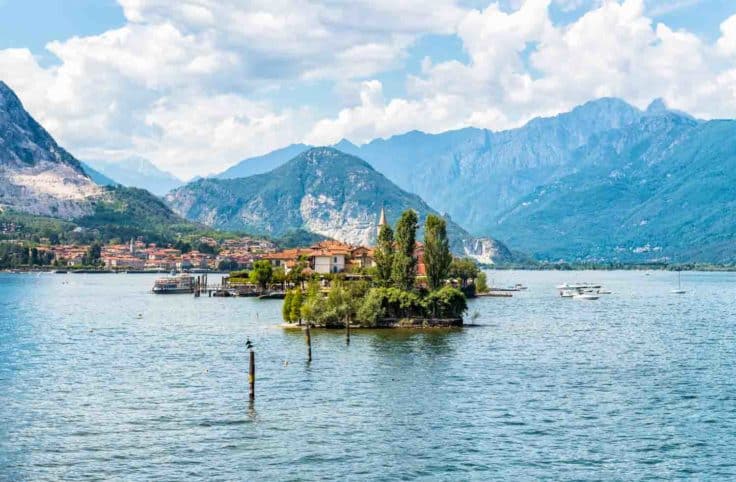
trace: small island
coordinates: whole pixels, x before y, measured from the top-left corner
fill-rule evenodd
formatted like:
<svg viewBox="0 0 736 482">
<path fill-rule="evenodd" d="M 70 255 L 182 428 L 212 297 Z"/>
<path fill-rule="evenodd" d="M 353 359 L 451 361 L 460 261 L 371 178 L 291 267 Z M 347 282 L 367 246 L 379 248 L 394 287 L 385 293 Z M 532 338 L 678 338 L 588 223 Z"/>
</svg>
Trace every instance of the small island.
<svg viewBox="0 0 736 482">
<path fill-rule="evenodd" d="M 365 269 L 361 275 L 348 277 L 332 276 L 327 287 L 314 278 L 285 292 L 283 307 L 283 318 L 287 327 L 345 328 L 408 328 L 457 327 L 463 325 L 463 315 L 467 309 L 466 293 L 473 294 L 476 288 L 485 289 L 485 278 L 472 260 L 454 260 L 450 251 L 445 220 L 431 213 L 427 217 L 424 226 L 424 243 L 417 242 L 418 217 L 412 209 L 403 212 L 394 229 L 386 222 L 382 212 L 379 224 L 378 239 L 373 255 L 373 265 Z M 456 287 L 451 279 L 451 274 L 460 274 L 461 284 Z M 473 277 L 474 283 L 467 283 Z"/>
</svg>

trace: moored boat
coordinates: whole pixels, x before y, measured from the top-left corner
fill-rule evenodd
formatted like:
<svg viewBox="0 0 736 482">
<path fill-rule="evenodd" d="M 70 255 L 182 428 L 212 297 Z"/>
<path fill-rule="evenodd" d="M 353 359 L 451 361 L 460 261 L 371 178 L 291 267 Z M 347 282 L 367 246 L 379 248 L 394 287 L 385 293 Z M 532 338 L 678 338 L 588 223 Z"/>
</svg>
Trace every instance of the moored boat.
<svg viewBox="0 0 736 482">
<path fill-rule="evenodd" d="M 286 294 L 287 293 L 279 291 L 277 292 L 270 292 L 262 294 L 257 297 L 260 299 L 284 299 Z"/>
<path fill-rule="evenodd" d="M 592 293 L 580 293 L 573 295 L 573 299 L 584 300 L 598 300 L 599 298 L 600 297 L 596 294 Z"/>
<path fill-rule="evenodd" d="M 195 286 L 195 279 L 193 276 L 185 275 L 180 275 L 176 276 L 172 276 L 156 279 L 153 286 L 152 291 L 155 294 L 190 294 L 194 292 Z"/>
<path fill-rule="evenodd" d="M 678 270 L 678 288 L 676 289 L 672 289 L 671 292 L 673 294 L 685 294 L 687 290 L 682 289 L 681 282 L 681 271 Z"/>
</svg>

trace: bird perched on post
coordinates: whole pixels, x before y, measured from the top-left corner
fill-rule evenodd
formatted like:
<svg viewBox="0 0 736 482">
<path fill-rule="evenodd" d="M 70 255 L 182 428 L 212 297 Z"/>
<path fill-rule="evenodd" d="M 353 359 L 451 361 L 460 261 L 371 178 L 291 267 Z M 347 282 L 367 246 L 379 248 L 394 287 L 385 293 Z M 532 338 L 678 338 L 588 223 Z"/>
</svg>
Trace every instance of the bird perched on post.
<svg viewBox="0 0 736 482">
<path fill-rule="evenodd" d="M 254 346 L 252 342 L 251 342 L 249 338 L 247 338 L 246 341 L 246 347 L 247 349 L 252 351 Z"/>
</svg>

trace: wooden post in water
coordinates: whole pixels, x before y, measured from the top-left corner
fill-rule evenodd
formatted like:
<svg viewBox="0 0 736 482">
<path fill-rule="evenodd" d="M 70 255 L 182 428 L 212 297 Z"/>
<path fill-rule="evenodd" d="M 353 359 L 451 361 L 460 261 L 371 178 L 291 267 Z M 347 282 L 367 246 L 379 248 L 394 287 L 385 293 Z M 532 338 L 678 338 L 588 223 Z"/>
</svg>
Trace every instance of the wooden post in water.
<svg viewBox="0 0 736 482">
<path fill-rule="evenodd" d="M 307 353 L 307 361 L 310 362 L 312 361 L 311 337 L 310 323 L 311 322 L 307 321 L 306 330 Z"/>
<path fill-rule="evenodd" d="M 249 400 L 253 401 L 255 398 L 255 358 L 254 351 L 251 349 L 249 352 Z"/>
<path fill-rule="evenodd" d="M 346 320 L 346 344 L 349 345 L 350 343 L 350 320 L 348 317 Z"/>
</svg>

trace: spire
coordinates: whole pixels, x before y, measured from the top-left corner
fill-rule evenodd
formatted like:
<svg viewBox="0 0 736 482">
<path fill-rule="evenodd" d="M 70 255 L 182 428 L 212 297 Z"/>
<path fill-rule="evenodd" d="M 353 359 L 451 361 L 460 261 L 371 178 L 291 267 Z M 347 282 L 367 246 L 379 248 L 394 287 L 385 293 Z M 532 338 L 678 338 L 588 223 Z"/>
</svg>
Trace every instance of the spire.
<svg viewBox="0 0 736 482">
<path fill-rule="evenodd" d="M 382 206 L 380 213 L 378 227 L 379 229 L 383 226 L 387 224 L 384 208 Z"/>
</svg>

